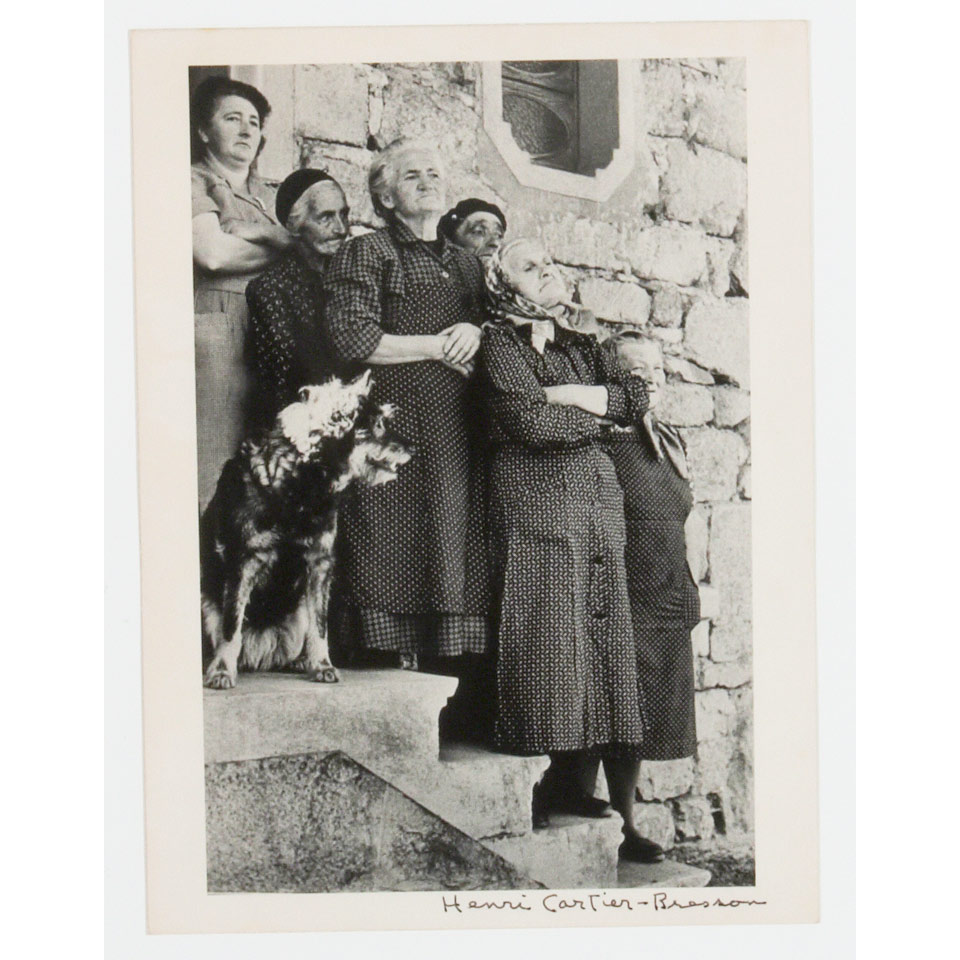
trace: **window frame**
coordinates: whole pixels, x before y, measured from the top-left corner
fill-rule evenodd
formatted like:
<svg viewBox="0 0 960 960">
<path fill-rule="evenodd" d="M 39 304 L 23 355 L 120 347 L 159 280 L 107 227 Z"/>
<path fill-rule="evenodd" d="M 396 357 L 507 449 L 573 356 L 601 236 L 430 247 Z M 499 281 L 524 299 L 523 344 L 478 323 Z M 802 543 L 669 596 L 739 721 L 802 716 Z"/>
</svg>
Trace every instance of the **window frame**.
<svg viewBox="0 0 960 960">
<path fill-rule="evenodd" d="M 636 158 L 633 91 L 635 78 L 631 73 L 629 61 L 617 60 L 619 146 L 614 149 L 610 164 L 590 175 L 571 172 L 536 163 L 514 140 L 510 124 L 503 119 L 502 61 L 486 61 L 481 64 L 483 125 L 505 163 L 521 185 L 573 197 L 600 202 L 607 200 L 633 170 Z"/>
</svg>

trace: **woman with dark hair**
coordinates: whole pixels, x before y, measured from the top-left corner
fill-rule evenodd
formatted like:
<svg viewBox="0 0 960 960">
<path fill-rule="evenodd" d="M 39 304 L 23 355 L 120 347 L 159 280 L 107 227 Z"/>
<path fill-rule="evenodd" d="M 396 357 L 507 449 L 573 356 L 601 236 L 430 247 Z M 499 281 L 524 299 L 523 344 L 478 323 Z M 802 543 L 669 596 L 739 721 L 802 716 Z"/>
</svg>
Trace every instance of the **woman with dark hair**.
<svg viewBox="0 0 960 960">
<path fill-rule="evenodd" d="M 192 232 L 193 238 L 199 497 L 202 509 L 213 494 L 223 463 L 232 455 L 243 434 L 248 381 L 244 357 L 247 317 L 246 284 L 291 244 L 291 237 L 273 217 L 273 193 L 261 182 L 252 168 L 264 142 L 263 126 L 271 107 L 254 86 L 217 75 L 198 84 L 191 106 L 192 164 Z"/>
<path fill-rule="evenodd" d="M 623 493 L 602 441 L 609 424 L 640 425 L 649 401 L 642 379 L 628 376 L 594 336 L 579 331 L 593 324 L 573 302 L 561 274 L 538 241 L 519 238 L 506 244 L 487 264 L 487 283 L 495 304 L 493 321 L 485 327 L 479 358 L 479 374 L 492 450 L 489 528 L 496 621 L 497 745 L 518 754 L 550 754 L 551 766 L 535 793 L 534 816 L 542 824 L 554 811 L 596 817 L 611 816 L 610 805 L 595 797 L 589 775 L 603 759 L 612 806 L 624 817 L 622 854 L 634 852 L 639 835 L 633 820 L 636 762 L 642 755 L 644 705 L 638 679 L 624 556 L 626 538 Z"/>
<path fill-rule="evenodd" d="M 416 452 L 394 482 L 353 492 L 343 503 L 339 519 L 338 576 L 354 642 L 367 651 L 388 652 L 406 666 L 440 657 L 453 670 L 449 658 L 484 654 L 488 641 L 488 601 L 483 529 L 483 471 L 470 378 L 479 341 L 484 287 L 480 261 L 437 234 L 437 225 L 445 208 L 445 170 L 434 147 L 400 140 L 375 155 L 367 178 L 374 208 L 386 222 L 385 228 L 351 239 L 339 249 L 325 275 L 325 331 L 337 362 L 346 366 L 369 365 L 373 371 L 373 399 L 396 406 L 393 428 Z"/>
</svg>

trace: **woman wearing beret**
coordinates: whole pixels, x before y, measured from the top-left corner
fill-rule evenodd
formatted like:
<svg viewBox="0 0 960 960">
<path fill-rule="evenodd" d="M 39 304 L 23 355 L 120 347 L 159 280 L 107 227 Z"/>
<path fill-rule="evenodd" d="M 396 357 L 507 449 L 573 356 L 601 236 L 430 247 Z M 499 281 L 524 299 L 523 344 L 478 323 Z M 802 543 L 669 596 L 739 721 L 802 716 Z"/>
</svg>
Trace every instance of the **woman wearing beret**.
<svg viewBox="0 0 960 960">
<path fill-rule="evenodd" d="M 497 205 L 475 198 L 470 198 L 461 201 L 442 217 L 438 225 L 438 232 L 451 242 L 484 260 L 494 254 L 501 245 L 506 229 L 506 219 L 504 213 Z"/>
<path fill-rule="evenodd" d="M 493 321 L 485 328 L 479 359 L 480 384 L 492 448 L 489 527 L 497 644 L 497 742 L 502 749 L 521 754 L 550 754 L 552 764 L 535 795 L 535 816 L 540 823 L 554 811 L 590 816 L 610 816 L 610 806 L 593 796 L 588 774 L 603 759 L 613 806 L 624 819 L 624 853 L 628 855 L 638 834 L 633 821 L 636 762 L 642 755 L 644 705 L 638 680 L 624 557 L 626 536 L 622 490 L 601 439 L 608 424 L 640 425 L 649 405 L 643 380 L 627 375 L 594 336 L 578 331 L 585 324 L 554 264 L 537 240 L 517 239 L 503 246 L 487 265 L 487 283 L 496 304 Z"/>
<path fill-rule="evenodd" d="M 325 275 L 325 330 L 337 361 L 344 366 L 369 365 L 373 371 L 373 399 L 395 405 L 394 428 L 416 453 L 392 483 L 351 491 L 340 511 L 338 542 L 338 582 L 363 649 L 389 652 L 407 665 L 424 658 L 483 654 L 488 642 L 488 602 L 483 527 L 483 471 L 470 376 L 479 341 L 484 289 L 480 262 L 436 233 L 445 205 L 445 173 L 435 149 L 401 139 L 375 156 L 367 178 L 374 207 L 387 226 L 344 243 Z"/>
<path fill-rule="evenodd" d="M 213 494 L 223 463 L 232 455 L 244 432 L 249 377 L 243 360 L 248 310 L 244 293 L 247 283 L 289 246 L 292 238 L 274 219 L 272 192 L 263 185 L 252 168 L 263 144 L 263 127 L 270 110 L 268 102 L 255 87 L 221 76 L 207 78 L 196 89 L 191 106 L 192 162 L 192 230 L 193 242 L 199 495 L 201 510 Z"/>
<path fill-rule="evenodd" d="M 294 239 L 292 246 L 273 264 L 247 286 L 246 293 L 250 317 L 246 358 L 254 373 L 255 383 L 251 417 L 259 425 L 270 425 L 281 408 L 296 400 L 300 386 L 323 381 L 334 371 L 329 349 L 322 336 L 323 308 L 322 280 L 331 259 L 349 233 L 349 211 L 342 187 L 325 171 L 306 168 L 291 173 L 279 187 L 276 199 L 277 217 Z"/>
</svg>

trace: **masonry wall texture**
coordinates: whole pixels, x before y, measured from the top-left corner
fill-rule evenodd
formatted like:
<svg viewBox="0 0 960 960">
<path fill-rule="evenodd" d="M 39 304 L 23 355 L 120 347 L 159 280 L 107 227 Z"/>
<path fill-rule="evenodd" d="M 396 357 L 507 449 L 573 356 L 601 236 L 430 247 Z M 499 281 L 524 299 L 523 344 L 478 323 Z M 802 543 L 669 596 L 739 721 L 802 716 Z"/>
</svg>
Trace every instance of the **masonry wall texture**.
<svg viewBox="0 0 960 960">
<path fill-rule="evenodd" d="M 604 203 L 569 197 L 519 185 L 483 128 L 480 63 L 370 64 L 248 68 L 243 78 L 259 83 L 274 107 L 259 168 L 266 178 L 279 181 L 297 164 L 326 168 L 346 187 L 356 233 L 379 226 L 365 189 L 366 170 L 373 151 L 402 135 L 436 143 L 448 166 L 451 201 L 476 195 L 500 203 L 508 216 L 508 236 L 539 235 L 576 287 L 579 299 L 613 331 L 627 325 L 643 329 L 663 344 L 669 377 L 662 415 L 683 431 L 697 504 L 689 528 L 691 567 L 702 586 L 704 619 L 695 632 L 699 753 L 697 760 L 644 765 L 641 783 L 645 819 L 660 822 L 669 812 L 677 838 L 710 838 L 716 830 L 752 832 L 752 745 L 749 395 L 746 116 L 745 69 L 742 59 L 634 61 L 627 67 L 634 88 L 636 157 L 632 172 Z"/>
</svg>

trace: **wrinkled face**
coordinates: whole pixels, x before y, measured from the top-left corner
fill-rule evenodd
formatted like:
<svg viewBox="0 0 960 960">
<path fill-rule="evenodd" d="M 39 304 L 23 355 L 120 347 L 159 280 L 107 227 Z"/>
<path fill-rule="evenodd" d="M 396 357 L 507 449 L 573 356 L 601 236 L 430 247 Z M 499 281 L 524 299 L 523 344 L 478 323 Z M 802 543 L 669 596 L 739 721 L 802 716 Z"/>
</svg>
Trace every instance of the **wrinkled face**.
<svg viewBox="0 0 960 960">
<path fill-rule="evenodd" d="M 278 422 L 284 434 L 297 449 L 302 458 L 306 458 L 320 447 L 324 439 L 340 439 L 354 427 L 361 404 L 370 392 L 371 384 L 371 371 L 367 371 L 359 377 L 347 383 L 334 379 L 319 385 L 301 387 L 299 401 L 288 406 L 279 413 Z"/>
<path fill-rule="evenodd" d="M 349 209 L 343 192 L 338 185 L 326 180 L 313 186 L 310 191 L 310 199 L 309 214 L 300 227 L 298 235 L 300 243 L 310 251 L 321 256 L 332 256 L 341 246 L 349 231 Z"/>
<path fill-rule="evenodd" d="M 646 386 L 651 410 L 655 409 L 661 398 L 666 379 L 661 351 L 657 345 L 646 341 L 638 341 L 634 343 L 628 342 L 620 346 L 619 352 L 631 375 L 640 377 Z"/>
<path fill-rule="evenodd" d="M 199 130 L 199 136 L 216 159 L 228 165 L 249 165 L 256 158 L 262 138 L 261 122 L 259 114 L 252 103 L 240 96 L 230 95 L 220 99 L 209 122 Z"/>
<path fill-rule="evenodd" d="M 380 197 L 383 206 L 404 218 L 415 218 L 444 211 L 446 206 L 446 187 L 445 178 L 437 156 L 428 150 L 413 148 L 399 155 L 394 162 L 394 176 L 391 188 Z"/>
<path fill-rule="evenodd" d="M 456 245 L 473 253 L 480 258 L 486 258 L 492 255 L 500 246 L 503 240 L 504 230 L 498 217 L 490 212 L 478 211 L 467 217 L 454 232 L 454 241 Z"/>
<path fill-rule="evenodd" d="M 503 272 L 508 283 L 517 291 L 531 301 L 549 309 L 567 301 L 569 294 L 566 285 L 553 261 L 538 241 L 522 241 L 510 247 L 502 261 Z"/>
</svg>

